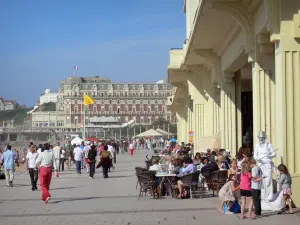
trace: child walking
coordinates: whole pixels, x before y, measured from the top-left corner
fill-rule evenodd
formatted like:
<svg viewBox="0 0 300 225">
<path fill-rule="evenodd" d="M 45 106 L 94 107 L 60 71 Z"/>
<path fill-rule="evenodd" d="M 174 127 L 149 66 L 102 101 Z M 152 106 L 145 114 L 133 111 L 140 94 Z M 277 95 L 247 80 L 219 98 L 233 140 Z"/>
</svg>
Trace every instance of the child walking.
<svg viewBox="0 0 300 225">
<path fill-rule="evenodd" d="M 241 211 L 241 219 L 245 219 L 246 218 L 244 214 L 245 210 L 246 202 L 249 202 L 248 211 L 248 218 L 256 219 L 256 216 L 252 214 L 253 202 L 252 194 L 251 189 L 251 185 L 252 175 L 250 171 L 250 166 L 249 162 L 243 162 L 241 166 L 241 175 L 240 190 L 242 202 Z"/>
<path fill-rule="evenodd" d="M 283 192 L 283 198 L 282 207 L 282 211 L 279 213 L 286 213 L 286 208 L 285 210 L 286 203 L 288 203 L 289 209 L 289 213 L 292 214 L 293 214 L 292 205 L 292 198 L 291 200 L 292 191 L 291 186 L 292 182 L 291 177 L 286 166 L 284 164 L 280 164 L 278 167 L 280 174 L 278 181 L 278 184 L 280 184 L 282 188 Z"/>
<path fill-rule="evenodd" d="M 228 179 L 228 182 L 220 189 L 219 194 L 219 198 L 222 202 L 221 203 L 220 212 L 222 212 L 223 214 L 223 208 L 225 203 L 229 201 L 228 206 L 226 212 L 224 212 L 227 215 L 235 214 L 234 213 L 230 211 L 230 209 L 236 200 L 240 198 L 240 194 L 239 191 L 240 187 L 237 181 L 237 177 L 235 174 L 231 174 Z"/>
<path fill-rule="evenodd" d="M 265 178 L 263 177 L 262 176 L 262 172 L 260 168 L 256 166 L 256 161 L 255 159 L 251 159 L 250 162 L 250 167 L 252 168 L 251 172 L 252 178 L 251 185 L 254 208 L 254 213 L 256 216 L 261 215 L 261 180 Z"/>
</svg>

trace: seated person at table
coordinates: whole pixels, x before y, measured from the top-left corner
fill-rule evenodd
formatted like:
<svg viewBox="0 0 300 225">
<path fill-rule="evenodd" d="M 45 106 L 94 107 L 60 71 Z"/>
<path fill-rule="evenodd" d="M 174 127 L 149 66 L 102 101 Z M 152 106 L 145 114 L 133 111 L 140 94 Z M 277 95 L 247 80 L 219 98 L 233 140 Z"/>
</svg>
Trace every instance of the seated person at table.
<svg viewBox="0 0 300 225">
<path fill-rule="evenodd" d="M 209 163 L 201 168 L 201 175 L 206 178 L 209 178 L 213 172 L 217 171 L 219 170 L 218 165 L 216 162 L 209 162 Z"/>
<path fill-rule="evenodd" d="M 188 158 L 185 158 L 183 166 L 184 167 L 180 169 L 180 175 L 190 174 L 191 173 L 196 172 L 197 169 L 195 165 L 193 164 L 192 159 Z M 182 191 L 183 193 L 183 184 L 181 180 L 178 180 L 177 182 L 179 193 L 179 197 L 182 198 L 183 196 Z"/>
<path fill-rule="evenodd" d="M 176 158 L 172 158 L 170 163 L 169 166 L 169 171 L 174 174 L 179 174 L 180 169 L 182 164 L 181 161 L 181 159 Z"/>
<path fill-rule="evenodd" d="M 202 160 L 201 161 L 201 156 L 199 152 L 198 151 L 195 155 L 194 160 L 193 161 L 196 166 L 200 164 L 201 164 Z"/>
<path fill-rule="evenodd" d="M 154 158 L 152 161 L 152 164 L 154 165 L 150 166 L 149 171 L 158 171 L 159 169 L 159 159 L 158 158 Z"/>
<path fill-rule="evenodd" d="M 226 161 L 223 155 L 218 155 L 217 159 L 217 163 L 220 170 L 228 170 L 229 168 L 228 162 Z"/>
<path fill-rule="evenodd" d="M 209 160 L 207 157 L 206 157 L 202 158 L 202 159 L 201 163 L 197 166 L 197 170 L 201 170 L 202 167 L 208 164 Z"/>
</svg>

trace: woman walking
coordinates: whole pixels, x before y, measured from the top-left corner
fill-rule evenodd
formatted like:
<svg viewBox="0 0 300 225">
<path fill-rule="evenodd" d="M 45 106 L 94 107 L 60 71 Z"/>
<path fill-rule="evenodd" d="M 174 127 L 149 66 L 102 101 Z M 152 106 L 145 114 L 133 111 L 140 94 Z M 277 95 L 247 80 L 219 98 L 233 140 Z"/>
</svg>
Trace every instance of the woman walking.
<svg viewBox="0 0 300 225">
<path fill-rule="evenodd" d="M 108 172 L 110 165 L 111 161 L 110 160 L 111 153 L 108 150 L 108 146 L 106 145 L 105 144 L 104 149 L 101 153 L 100 158 L 101 156 L 101 165 L 103 169 L 103 176 L 105 179 L 108 178 Z"/>
<path fill-rule="evenodd" d="M 29 173 L 31 181 L 32 189 L 30 190 L 34 191 L 37 190 L 38 172 L 38 170 L 35 165 L 39 154 L 36 151 L 36 147 L 37 146 L 34 145 L 30 146 L 30 151 L 27 153 L 26 158 L 26 170 L 30 172 Z"/>
<path fill-rule="evenodd" d="M 131 156 L 133 156 L 134 152 L 134 146 L 132 142 L 132 140 L 129 145 L 130 153 Z"/>
<path fill-rule="evenodd" d="M 46 204 L 50 200 L 51 196 L 49 192 L 50 182 L 51 184 L 52 172 L 52 167 L 54 168 L 56 175 L 56 177 L 59 177 L 59 174 L 57 170 L 57 167 L 54 155 L 52 151 L 50 151 L 50 144 L 46 143 L 43 148 L 36 161 L 36 167 L 40 167 L 40 186 L 42 193 L 42 199 Z"/>
</svg>

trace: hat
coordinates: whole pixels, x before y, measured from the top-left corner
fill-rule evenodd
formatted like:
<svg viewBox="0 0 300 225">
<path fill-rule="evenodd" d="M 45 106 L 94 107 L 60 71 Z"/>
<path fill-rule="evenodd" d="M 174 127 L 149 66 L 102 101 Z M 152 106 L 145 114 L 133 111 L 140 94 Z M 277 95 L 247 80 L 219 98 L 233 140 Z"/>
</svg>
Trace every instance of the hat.
<svg viewBox="0 0 300 225">
<path fill-rule="evenodd" d="M 267 138 L 265 132 L 264 131 L 260 131 L 258 137 L 259 138 Z"/>
<path fill-rule="evenodd" d="M 75 144 L 77 145 L 75 146 L 80 146 L 82 144 L 79 142 Z"/>
<path fill-rule="evenodd" d="M 90 143 L 90 141 L 87 141 L 87 145 L 91 144 Z"/>
</svg>

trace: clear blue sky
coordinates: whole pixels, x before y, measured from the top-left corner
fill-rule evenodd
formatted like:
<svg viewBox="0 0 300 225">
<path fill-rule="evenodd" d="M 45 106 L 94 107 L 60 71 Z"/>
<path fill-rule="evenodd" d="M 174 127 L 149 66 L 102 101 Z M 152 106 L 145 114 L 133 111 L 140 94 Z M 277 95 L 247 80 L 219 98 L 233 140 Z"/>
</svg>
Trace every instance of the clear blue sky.
<svg viewBox="0 0 300 225">
<path fill-rule="evenodd" d="M 46 88 L 57 90 L 60 81 L 73 74 L 74 64 L 79 66 L 78 76 L 96 76 L 111 77 L 114 82 L 154 82 L 167 77 L 167 66 L 169 62 L 169 49 L 173 47 L 182 47 L 185 37 L 185 16 L 183 12 L 183 0 L 53 0 L 49 1 L 43 0 L 0 0 L 0 25 L 1 29 L 0 42 L 0 74 L 1 80 L 0 95 L 7 99 L 14 99 L 22 104 L 33 105 Z"/>
</svg>

